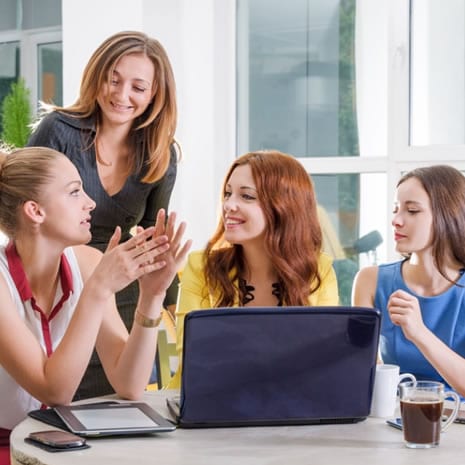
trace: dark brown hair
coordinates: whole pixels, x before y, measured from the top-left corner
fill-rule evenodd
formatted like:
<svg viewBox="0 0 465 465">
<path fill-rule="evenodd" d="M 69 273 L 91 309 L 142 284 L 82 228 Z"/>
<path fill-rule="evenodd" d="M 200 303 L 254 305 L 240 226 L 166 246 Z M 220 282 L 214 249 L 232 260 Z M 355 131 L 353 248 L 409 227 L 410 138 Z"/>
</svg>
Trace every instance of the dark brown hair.
<svg viewBox="0 0 465 465">
<path fill-rule="evenodd" d="M 459 170 L 447 165 L 435 165 L 429 167 L 417 168 L 405 174 L 398 182 L 397 187 L 408 179 L 415 178 L 420 182 L 430 199 L 432 214 L 432 255 L 439 272 L 443 277 L 452 282 L 444 272 L 445 262 L 450 255 L 457 261 L 465 266 L 465 243 L 464 239 L 465 225 L 465 177 Z"/>
<path fill-rule="evenodd" d="M 283 292 L 283 302 L 287 305 L 308 305 L 308 297 L 320 287 L 321 279 L 318 270 L 318 264 L 322 241 L 322 235 L 317 213 L 315 194 L 311 178 L 300 163 L 292 156 L 276 151 L 259 151 L 246 154 L 236 159 L 227 173 L 222 190 L 223 195 L 231 174 L 238 166 L 249 165 L 256 185 L 258 199 L 265 216 L 266 225 L 264 243 L 268 253 L 277 273 Z M 243 276 L 247 266 L 245 262 L 242 246 L 227 243 L 224 238 L 224 225 L 221 218 L 215 233 L 208 243 L 204 255 L 206 281 L 209 289 L 220 294 L 215 306 L 232 306 L 238 291 L 234 284 L 238 276 Z"/>
</svg>

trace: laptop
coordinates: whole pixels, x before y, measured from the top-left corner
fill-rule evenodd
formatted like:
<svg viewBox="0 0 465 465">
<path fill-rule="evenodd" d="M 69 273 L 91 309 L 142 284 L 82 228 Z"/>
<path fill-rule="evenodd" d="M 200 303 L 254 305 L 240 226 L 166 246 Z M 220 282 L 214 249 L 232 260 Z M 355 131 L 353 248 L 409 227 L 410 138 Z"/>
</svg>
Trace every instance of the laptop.
<svg viewBox="0 0 465 465">
<path fill-rule="evenodd" d="M 351 423 L 361 421 L 369 415 L 370 410 L 378 347 L 381 315 L 378 309 L 340 306 L 336 307 L 270 307 L 224 308 L 193 311 L 186 316 L 184 328 L 183 366 L 180 397 L 167 400 L 168 407 L 179 426 L 184 428 L 337 423 Z"/>
</svg>

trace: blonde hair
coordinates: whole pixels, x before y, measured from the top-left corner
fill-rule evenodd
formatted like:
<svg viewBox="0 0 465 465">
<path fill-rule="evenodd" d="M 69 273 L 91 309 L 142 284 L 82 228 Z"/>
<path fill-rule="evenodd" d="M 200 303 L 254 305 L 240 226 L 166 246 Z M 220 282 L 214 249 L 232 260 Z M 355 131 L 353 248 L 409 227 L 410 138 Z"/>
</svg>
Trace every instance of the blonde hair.
<svg viewBox="0 0 465 465">
<path fill-rule="evenodd" d="M 18 214 L 19 210 L 26 201 L 31 200 L 39 202 L 43 187 L 49 183 L 54 177 L 51 173 L 53 165 L 57 158 L 64 155 L 50 148 L 38 147 L 27 147 L 29 148 L 16 149 L 9 153 L 4 150 L 0 151 L 0 229 L 10 238 L 14 238 L 18 230 Z"/>
</svg>

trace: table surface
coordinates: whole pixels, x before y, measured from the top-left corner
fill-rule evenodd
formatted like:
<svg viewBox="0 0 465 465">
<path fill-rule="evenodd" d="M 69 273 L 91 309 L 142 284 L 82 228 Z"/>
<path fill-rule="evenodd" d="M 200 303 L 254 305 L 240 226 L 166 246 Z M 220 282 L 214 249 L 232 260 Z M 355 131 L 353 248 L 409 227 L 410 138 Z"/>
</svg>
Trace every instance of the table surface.
<svg viewBox="0 0 465 465">
<path fill-rule="evenodd" d="M 409 465 L 413 463 L 450 465 L 459 463 L 464 451 L 465 425 L 453 424 L 441 437 L 441 444 L 437 448 L 421 450 L 408 449 L 403 445 L 402 432 L 387 425 L 384 419 L 370 418 L 355 424 L 220 428 L 198 429 L 178 429 L 173 432 L 143 437 L 89 439 L 90 449 L 79 451 L 50 453 L 23 442 L 30 432 L 54 428 L 29 417 L 18 425 L 10 435 L 12 464 L 43 465 L 70 465 L 87 463 L 103 465 L 134 464 L 141 465 L 158 463 L 164 465 L 228 465 L 232 464 L 251 465 L 259 464 L 274 465 L 302 464 L 323 465 L 333 465 L 339 463 L 346 465 L 360 465 L 362 457 L 365 464 Z M 145 394 L 143 400 L 165 416 L 169 416 L 165 401 L 167 397 L 175 395 L 176 391 L 152 391 Z"/>
</svg>

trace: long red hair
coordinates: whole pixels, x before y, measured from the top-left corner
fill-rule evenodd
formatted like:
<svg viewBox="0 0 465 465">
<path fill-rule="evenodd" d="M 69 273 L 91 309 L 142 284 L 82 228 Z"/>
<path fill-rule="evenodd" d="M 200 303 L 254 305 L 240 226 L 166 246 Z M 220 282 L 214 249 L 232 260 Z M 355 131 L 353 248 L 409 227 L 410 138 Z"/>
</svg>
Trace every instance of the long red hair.
<svg viewBox="0 0 465 465">
<path fill-rule="evenodd" d="M 227 173 L 222 190 L 223 197 L 225 188 L 233 171 L 240 165 L 250 165 L 257 192 L 258 198 L 266 220 L 266 225 L 264 241 L 266 249 L 277 273 L 282 290 L 283 301 L 286 305 L 307 306 L 309 296 L 321 286 L 318 264 L 322 242 L 322 235 L 317 213 L 317 204 L 312 180 L 301 164 L 292 156 L 276 151 L 258 151 L 246 154 L 236 159 Z M 208 243 L 204 253 L 205 275 L 208 288 L 212 292 L 218 292 L 219 297 L 215 306 L 232 306 L 238 293 L 241 301 L 240 291 L 237 286 L 237 278 L 244 276 L 247 266 L 241 245 L 227 243 L 224 238 L 224 225 L 221 217 L 214 235 Z"/>
</svg>

